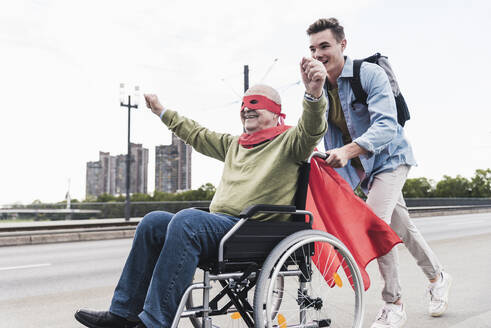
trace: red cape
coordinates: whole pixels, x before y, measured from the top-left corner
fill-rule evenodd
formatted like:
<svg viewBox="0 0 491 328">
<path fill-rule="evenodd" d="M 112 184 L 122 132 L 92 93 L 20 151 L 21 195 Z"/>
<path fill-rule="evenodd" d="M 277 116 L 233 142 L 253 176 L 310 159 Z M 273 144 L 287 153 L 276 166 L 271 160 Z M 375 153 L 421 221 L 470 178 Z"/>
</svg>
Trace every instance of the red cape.
<svg viewBox="0 0 491 328">
<path fill-rule="evenodd" d="M 362 274 L 365 290 L 370 287 L 370 279 L 365 269 L 369 262 L 378 257 L 385 255 L 397 244 L 402 242 L 395 232 L 366 205 L 364 201 L 355 195 L 350 186 L 334 169 L 325 164 L 324 160 L 314 157 L 311 163 L 311 167 L 306 205 L 306 209 L 314 214 L 313 228 L 325 231 L 336 237 L 346 245 L 355 259 Z M 326 272 L 324 276 L 329 285 L 334 286 L 334 274 L 338 270 L 340 263 L 339 259 L 333 261 L 325 256 L 331 252 L 322 252 L 321 256 L 314 256 L 313 260 L 320 272 Z"/>
</svg>

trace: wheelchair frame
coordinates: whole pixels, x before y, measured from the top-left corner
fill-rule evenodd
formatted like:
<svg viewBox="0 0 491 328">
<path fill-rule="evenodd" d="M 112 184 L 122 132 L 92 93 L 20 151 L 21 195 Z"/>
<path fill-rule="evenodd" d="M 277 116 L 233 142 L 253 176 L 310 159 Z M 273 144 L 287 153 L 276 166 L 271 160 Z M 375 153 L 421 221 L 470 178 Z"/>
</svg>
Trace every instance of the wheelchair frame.
<svg viewBox="0 0 491 328">
<path fill-rule="evenodd" d="M 240 219 L 224 236 L 220 241 L 217 262 L 199 263 L 204 272 L 202 282 L 191 284 L 183 294 L 174 318 L 171 328 L 177 328 L 181 318 L 190 318 L 194 328 L 212 328 L 212 317 L 238 311 L 248 327 L 265 327 L 257 322 L 265 322 L 266 326 L 271 327 L 270 320 L 264 320 L 264 312 L 268 318 L 272 312 L 270 295 L 273 287 L 271 273 L 274 268 L 273 277 L 301 276 L 303 271 L 310 270 L 312 253 L 305 254 L 305 245 L 312 245 L 316 241 L 328 242 L 345 257 L 348 267 L 352 270 L 356 297 L 354 328 L 361 327 L 364 312 L 363 299 L 363 284 L 360 272 L 348 249 L 336 238 L 324 232 L 311 229 L 314 217 L 310 211 L 299 210 L 294 206 L 272 205 L 257 204 L 249 207 L 239 214 Z M 257 222 L 248 219 L 258 213 L 266 213 L 291 215 L 295 218 L 302 217 L 304 221 L 274 222 Z M 300 249 L 304 252 L 305 261 L 301 262 L 299 270 L 289 271 L 284 263 L 288 260 L 284 253 L 299 252 Z M 329 327 L 331 323 L 330 319 L 307 323 L 305 316 L 305 305 L 299 304 L 301 325 L 294 326 L 307 328 L 322 327 Z M 203 306 L 193 307 L 192 292 L 198 289 L 203 289 Z M 210 301 L 211 281 L 218 281 L 223 289 Z M 244 257 L 242 244 L 257 244 L 256 249 L 249 252 L 253 258 Z M 247 300 L 248 293 L 255 285 L 254 307 Z M 300 189 L 306 196 L 306 184 L 308 180 L 308 170 L 306 176 L 302 173 L 305 186 L 298 186 L 297 195 Z M 218 302 L 226 295 L 231 300 L 219 309 Z M 299 293 L 306 293 L 305 282 L 300 281 Z M 326 154 L 315 152 L 307 162 L 309 170 L 311 158 Z M 266 311 L 253 311 L 256 306 Z M 305 206 L 305 195 L 300 205 Z M 282 262 L 280 267 L 274 267 L 278 262 Z M 257 232 L 267 230 L 266 235 Z M 304 222 L 307 215 L 309 218 L 308 223 Z"/>
</svg>

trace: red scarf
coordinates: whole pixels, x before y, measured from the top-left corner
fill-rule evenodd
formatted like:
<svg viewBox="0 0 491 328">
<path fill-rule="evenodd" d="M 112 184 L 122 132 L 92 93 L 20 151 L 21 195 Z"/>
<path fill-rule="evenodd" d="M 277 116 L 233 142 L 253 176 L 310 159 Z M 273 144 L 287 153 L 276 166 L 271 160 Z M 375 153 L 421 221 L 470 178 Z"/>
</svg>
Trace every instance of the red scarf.
<svg viewBox="0 0 491 328">
<path fill-rule="evenodd" d="M 287 130 L 292 127 L 285 125 L 278 125 L 278 126 L 261 130 L 252 134 L 243 133 L 239 138 L 238 143 L 246 148 L 252 148 L 265 142 L 273 139 Z"/>
</svg>

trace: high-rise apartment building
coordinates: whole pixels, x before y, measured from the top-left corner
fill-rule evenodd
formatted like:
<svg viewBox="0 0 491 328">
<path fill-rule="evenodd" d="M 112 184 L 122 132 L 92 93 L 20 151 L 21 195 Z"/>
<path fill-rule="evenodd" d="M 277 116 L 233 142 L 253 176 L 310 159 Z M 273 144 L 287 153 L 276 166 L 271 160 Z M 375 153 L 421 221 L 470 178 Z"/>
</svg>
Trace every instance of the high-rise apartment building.
<svg viewBox="0 0 491 328">
<path fill-rule="evenodd" d="M 96 196 L 102 194 L 101 179 L 102 166 L 100 161 L 93 161 L 91 162 L 87 162 L 86 167 L 86 198 L 89 198 L 91 196 Z"/>
<path fill-rule="evenodd" d="M 184 143 L 184 142 L 173 134 L 171 145 L 166 145 L 156 146 L 155 167 L 155 191 L 159 191 L 173 193 L 177 191 L 191 189 L 191 156 L 192 148 Z"/>
<path fill-rule="evenodd" d="M 116 164 L 115 183 L 115 194 L 119 195 L 127 193 L 126 192 L 126 159 L 127 155 L 121 154 L 116 156 L 115 157 Z"/>
<path fill-rule="evenodd" d="M 99 161 L 101 165 L 102 170 L 100 179 L 101 179 L 100 183 L 102 188 L 102 193 L 115 194 L 115 179 L 116 165 L 116 161 L 114 156 L 110 156 L 110 152 L 99 152 Z"/>
<path fill-rule="evenodd" d="M 130 183 L 130 193 L 147 193 L 148 167 L 148 161 L 149 153 L 147 148 L 143 148 L 141 144 L 135 144 L 131 143 L 131 161 L 130 172 L 131 176 Z M 126 187 L 123 189 L 126 190 Z"/>
<path fill-rule="evenodd" d="M 96 197 L 105 193 L 115 195 L 126 194 L 126 155 L 111 156 L 108 152 L 99 152 L 99 162 L 87 162 L 86 181 L 86 197 Z M 147 193 L 148 167 L 148 149 L 143 148 L 141 144 L 135 144 L 131 143 L 130 186 L 130 193 Z"/>
</svg>

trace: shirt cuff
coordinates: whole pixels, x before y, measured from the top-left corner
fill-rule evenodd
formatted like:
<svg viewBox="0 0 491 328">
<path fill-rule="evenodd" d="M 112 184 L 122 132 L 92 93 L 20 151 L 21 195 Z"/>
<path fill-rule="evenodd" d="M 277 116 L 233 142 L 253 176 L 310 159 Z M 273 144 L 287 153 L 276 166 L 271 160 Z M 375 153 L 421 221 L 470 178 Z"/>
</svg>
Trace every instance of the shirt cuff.
<svg viewBox="0 0 491 328">
<path fill-rule="evenodd" d="M 305 99 L 310 102 L 318 102 L 322 97 L 324 93 L 324 91 L 323 89 L 321 95 L 317 98 L 316 98 L 313 96 L 305 92 L 304 96 L 304 100 Z"/>
<path fill-rule="evenodd" d="M 372 144 L 360 136 L 352 141 L 362 148 L 368 152 L 365 154 L 366 158 L 370 158 L 371 157 L 376 153 L 374 148 Z"/>
<path fill-rule="evenodd" d="M 162 118 L 166 110 L 165 107 L 160 115 L 160 119 L 162 120 Z"/>
</svg>

